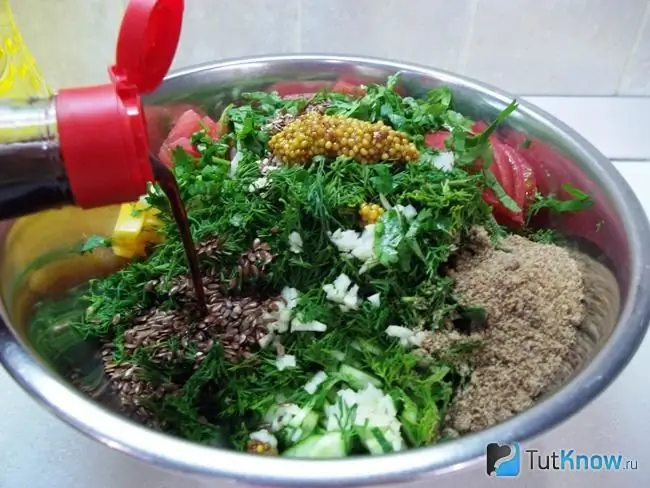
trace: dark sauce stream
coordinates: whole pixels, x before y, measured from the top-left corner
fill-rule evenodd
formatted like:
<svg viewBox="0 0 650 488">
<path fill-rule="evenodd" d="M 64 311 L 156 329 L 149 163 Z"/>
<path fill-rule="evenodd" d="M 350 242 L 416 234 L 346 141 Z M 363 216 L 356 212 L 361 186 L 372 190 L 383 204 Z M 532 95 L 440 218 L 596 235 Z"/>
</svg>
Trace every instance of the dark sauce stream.
<svg viewBox="0 0 650 488">
<path fill-rule="evenodd" d="M 203 316 L 207 314 L 207 306 L 204 288 L 202 282 L 202 277 L 199 265 L 198 255 L 191 234 L 185 206 L 181 198 L 177 182 L 171 170 L 155 156 L 151 155 L 150 159 L 155 179 L 167 197 L 169 201 L 173 216 L 175 220 L 180 233 L 190 271 L 192 281 L 198 303 Z"/>
</svg>

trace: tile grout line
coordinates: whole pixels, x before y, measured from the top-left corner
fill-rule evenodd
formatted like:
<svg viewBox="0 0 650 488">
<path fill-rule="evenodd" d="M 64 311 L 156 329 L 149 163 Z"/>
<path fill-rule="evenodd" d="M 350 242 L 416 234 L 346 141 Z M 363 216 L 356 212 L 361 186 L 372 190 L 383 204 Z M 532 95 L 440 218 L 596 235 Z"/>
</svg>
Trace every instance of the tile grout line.
<svg viewBox="0 0 650 488">
<path fill-rule="evenodd" d="M 470 0 L 469 9 L 470 18 L 468 24 L 469 26 L 462 44 L 457 66 L 458 72 L 460 73 L 464 73 L 467 67 L 471 42 L 474 34 L 474 28 L 476 21 L 479 0 Z"/>
<path fill-rule="evenodd" d="M 621 92 L 629 68 L 633 58 L 637 51 L 640 47 L 643 34 L 646 25 L 650 25 L 650 0 L 648 0 L 647 4 L 636 32 L 633 44 L 627 56 L 621 72 L 615 92 L 617 95 Z"/>
</svg>

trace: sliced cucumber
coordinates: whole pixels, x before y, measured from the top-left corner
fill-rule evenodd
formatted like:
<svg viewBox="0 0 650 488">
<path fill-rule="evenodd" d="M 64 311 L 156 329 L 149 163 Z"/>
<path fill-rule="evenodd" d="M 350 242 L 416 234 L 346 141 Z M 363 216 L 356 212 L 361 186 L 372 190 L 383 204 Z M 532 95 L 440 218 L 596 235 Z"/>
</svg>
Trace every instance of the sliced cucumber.
<svg viewBox="0 0 650 488">
<path fill-rule="evenodd" d="M 353 341 L 351 344 L 352 347 L 358 351 L 364 353 L 368 353 L 372 354 L 376 356 L 380 356 L 383 351 L 377 347 L 364 340 L 359 341 Z"/>
<path fill-rule="evenodd" d="M 307 411 L 304 416 L 302 415 L 297 416 L 284 428 L 279 432 L 279 436 L 286 445 L 293 445 L 298 443 L 310 436 L 318 424 L 319 420 L 319 415 L 315 412 L 311 411 Z"/>
<path fill-rule="evenodd" d="M 345 360 L 345 356 L 346 357 L 344 353 L 338 350 L 332 350 L 330 354 L 336 361 L 341 362 Z"/>
<path fill-rule="evenodd" d="M 311 411 L 307 416 L 302 423 L 301 427 L 303 432 L 303 439 L 309 436 L 314 430 L 318 424 L 319 420 L 319 415 L 315 412 Z"/>
<path fill-rule="evenodd" d="M 416 437 L 414 434 L 413 430 L 417 428 L 418 422 L 418 406 L 409 399 L 405 404 L 401 417 L 402 431 L 408 442 L 414 446 L 416 443 Z"/>
<path fill-rule="evenodd" d="M 382 382 L 377 378 L 358 369 L 343 363 L 339 368 L 339 373 L 343 379 L 355 389 L 363 389 L 370 384 L 378 388 L 382 386 Z"/>
<path fill-rule="evenodd" d="M 371 455 L 378 455 L 393 452 L 393 448 L 390 442 L 386 438 L 383 432 L 377 427 L 363 429 L 360 433 L 360 439 L 362 443 Z"/>
<path fill-rule="evenodd" d="M 292 447 L 285 451 L 282 455 L 287 457 L 306 458 L 329 458 L 344 457 L 348 454 L 346 448 L 343 436 L 341 432 L 336 431 L 323 434 L 313 434 Z"/>
</svg>

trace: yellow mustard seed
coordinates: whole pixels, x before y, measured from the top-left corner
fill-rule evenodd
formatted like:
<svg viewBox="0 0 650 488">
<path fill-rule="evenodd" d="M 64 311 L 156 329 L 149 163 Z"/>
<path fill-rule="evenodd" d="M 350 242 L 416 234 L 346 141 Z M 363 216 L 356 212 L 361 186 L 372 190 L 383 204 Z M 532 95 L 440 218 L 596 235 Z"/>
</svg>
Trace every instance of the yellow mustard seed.
<svg viewBox="0 0 650 488">
<path fill-rule="evenodd" d="M 288 164 L 305 164 L 315 156 L 324 156 L 332 158 L 342 155 L 348 155 L 365 164 L 371 164 L 382 160 L 414 162 L 419 158 L 419 151 L 406 135 L 380 123 L 372 123 L 346 117 L 325 115 L 313 112 L 301 116 L 270 139 L 269 148 L 277 158 Z"/>
<path fill-rule="evenodd" d="M 364 203 L 360 206 L 359 213 L 362 222 L 367 225 L 376 223 L 381 216 L 384 212 L 383 208 L 377 204 L 372 204 Z"/>
</svg>

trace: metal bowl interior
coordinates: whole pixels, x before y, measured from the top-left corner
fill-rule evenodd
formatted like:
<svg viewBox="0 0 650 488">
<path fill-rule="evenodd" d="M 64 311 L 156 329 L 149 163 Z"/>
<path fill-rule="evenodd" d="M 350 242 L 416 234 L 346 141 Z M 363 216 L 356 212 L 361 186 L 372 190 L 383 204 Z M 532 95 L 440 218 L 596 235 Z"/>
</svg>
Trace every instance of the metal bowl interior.
<svg viewBox="0 0 650 488">
<path fill-rule="evenodd" d="M 69 208 L 37 214 L 14 222 L 0 223 L 0 288 L 3 306 L 0 333 L 0 359 L 8 371 L 25 390 L 68 424 L 113 448 L 170 469 L 214 477 L 233 478 L 258 484 L 302 485 L 333 484 L 370 484 L 374 482 L 403 482 L 430 473 L 449 472 L 483 456 L 488 442 L 524 441 L 542 433 L 579 411 L 611 383 L 633 356 L 644 335 L 650 318 L 650 253 L 644 243 L 650 242 L 650 229 L 642 208 L 632 191 L 608 160 L 569 127 L 524 102 L 499 130 L 501 134 L 537 138 L 549 147 L 547 169 L 558 185 L 569 182 L 588 191 L 596 198 L 587 221 L 603 223 L 590 229 L 576 220 L 557 218 L 546 224 L 580 238 L 591 254 L 609 265 L 619 285 L 621 307 L 616 319 L 602 327 L 594 337 L 592 346 L 574 375 L 530 409 L 487 430 L 429 447 L 391 455 L 389 459 L 370 457 L 320 461 L 256 458 L 214 447 L 201 446 L 149 430 L 115 414 L 110 409 L 75 389 L 68 378 L 71 363 L 101 386 L 102 378 L 97 345 L 72 339 L 67 351 L 51 350 L 42 343 L 48 335 L 69 333 L 62 324 L 35 324 L 29 321 L 33 306 L 44 297 L 53 296 L 92 277 L 104 275 L 122 267 L 125 261 L 109 253 L 89 256 L 72 255 L 65 250 L 92 234 L 109 235 L 118 213 L 115 207 L 85 211 Z M 389 75 L 401 70 L 403 87 L 409 95 L 417 97 L 433 86 L 444 84 L 452 88 L 458 112 L 490 122 L 513 98 L 488 86 L 442 71 L 376 59 L 311 55 L 252 58 L 222 62 L 188 69 L 170 76 L 156 93 L 145 101 L 153 149 L 160 145 L 175 113 L 196 105 L 214 116 L 243 92 L 266 89 L 276 81 L 317 80 L 330 82 L 345 74 L 363 83 L 384 82 Z"/>
</svg>

